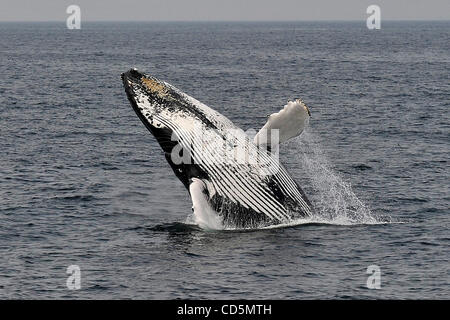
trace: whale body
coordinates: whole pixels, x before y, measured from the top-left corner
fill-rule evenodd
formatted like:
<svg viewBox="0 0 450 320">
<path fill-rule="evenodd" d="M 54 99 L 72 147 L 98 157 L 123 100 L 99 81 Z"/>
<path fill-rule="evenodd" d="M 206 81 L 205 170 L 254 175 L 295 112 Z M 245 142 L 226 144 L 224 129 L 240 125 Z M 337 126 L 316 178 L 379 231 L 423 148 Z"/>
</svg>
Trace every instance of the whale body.
<svg viewBox="0 0 450 320">
<path fill-rule="evenodd" d="M 154 77 L 140 72 L 134 68 L 122 74 L 122 80 L 128 99 L 139 118 L 156 139 L 161 147 L 168 162 L 176 175 L 190 193 L 195 211 L 197 206 L 209 205 L 221 220 L 224 226 L 239 228 L 256 228 L 285 223 L 300 218 L 312 215 L 312 205 L 301 188 L 291 177 L 279 161 L 277 155 L 266 148 L 267 142 L 259 144 L 251 139 L 226 117 L 171 85 Z M 276 115 L 269 117 L 273 123 L 264 127 L 275 127 L 280 116 Z M 292 136 L 281 131 L 278 136 Z M 260 131 L 257 136 L 262 136 Z"/>
</svg>

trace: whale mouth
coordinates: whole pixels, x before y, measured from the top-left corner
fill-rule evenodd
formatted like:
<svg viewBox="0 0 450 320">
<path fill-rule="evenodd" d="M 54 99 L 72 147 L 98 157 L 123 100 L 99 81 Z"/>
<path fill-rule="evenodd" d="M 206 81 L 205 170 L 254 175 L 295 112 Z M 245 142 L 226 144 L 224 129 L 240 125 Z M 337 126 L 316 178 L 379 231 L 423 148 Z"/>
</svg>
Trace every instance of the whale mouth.
<svg viewBox="0 0 450 320">
<path fill-rule="evenodd" d="M 137 70 L 133 68 L 128 71 L 121 74 L 121 77 L 125 91 L 130 102 L 133 108 L 141 119 L 141 115 L 142 116 L 139 110 L 139 107 L 137 103 L 136 95 L 136 91 L 142 88 L 142 79 L 144 75 Z"/>
<path fill-rule="evenodd" d="M 141 80 L 144 76 L 143 74 L 136 69 L 133 68 L 121 74 L 121 78 L 123 83 L 123 85 L 127 94 L 128 98 L 133 106 L 133 107 L 137 107 L 136 102 L 136 97 L 135 93 L 137 89 L 142 87 L 142 80 Z"/>
</svg>

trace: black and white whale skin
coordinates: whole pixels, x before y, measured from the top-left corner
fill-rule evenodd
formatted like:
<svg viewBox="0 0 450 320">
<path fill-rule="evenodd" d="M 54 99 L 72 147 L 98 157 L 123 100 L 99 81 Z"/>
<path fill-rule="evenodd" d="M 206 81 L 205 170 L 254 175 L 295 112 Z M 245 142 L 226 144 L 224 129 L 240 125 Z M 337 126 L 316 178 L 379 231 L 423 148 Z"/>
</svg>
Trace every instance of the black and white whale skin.
<svg viewBox="0 0 450 320">
<path fill-rule="evenodd" d="M 176 176 L 180 179 L 191 195 L 194 212 L 197 205 L 209 205 L 220 218 L 224 226 L 236 228 L 257 228 L 287 223 L 299 218 L 308 217 L 312 214 L 312 205 L 302 190 L 279 162 L 277 158 L 265 148 L 257 145 L 228 119 L 219 113 L 167 83 L 133 69 L 122 74 L 123 85 L 129 100 L 135 112 L 150 132 L 155 136 Z M 234 158 L 224 162 L 220 150 L 222 148 L 233 151 L 245 150 L 249 156 L 259 161 L 238 161 Z M 278 121 L 279 115 L 288 114 L 298 105 L 287 107 L 281 111 L 268 117 Z M 178 155 L 183 156 L 189 153 L 191 161 L 174 161 L 173 152 Z M 206 136 L 215 138 L 213 143 L 204 142 Z M 269 122 L 265 127 L 274 127 L 277 121 Z M 306 113 L 301 109 L 294 109 L 297 114 Z M 281 136 L 290 134 L 281 130 Z M 199 201 L 198 189 L 202 193 Z M 287 116 L 292 121 L 292 115 Z"/>
</svg>

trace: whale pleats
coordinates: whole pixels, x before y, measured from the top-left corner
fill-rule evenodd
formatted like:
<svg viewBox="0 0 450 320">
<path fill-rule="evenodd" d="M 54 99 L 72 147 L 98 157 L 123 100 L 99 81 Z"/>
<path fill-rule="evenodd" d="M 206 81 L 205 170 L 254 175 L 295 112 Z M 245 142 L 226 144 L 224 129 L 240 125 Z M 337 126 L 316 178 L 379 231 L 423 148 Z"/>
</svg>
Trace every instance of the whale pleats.
<svg viewBox="0 0 450 320">
<path fill-rule="evenodd" d="M 204 146 L 200 137 L 180 127 L 174 123 L 156 115 L 155 117 L 162 123 L 175 132 L 177 136 L 183 138 L 179 140 L 185 150 L 189 149 L 194 163 L 198 165 L 208 172 L 210 181 L 219 195 L 229 198 L 232 201 L 245 207 L 266 215 L 271 219 L 278 222 L 286 221 L 292 218 L 283 204 L 276 199 L 262 177 L 248 169 L 247 165 L 234 164 L 228 163 L 224 164 L 222 159 L 217 154 L 217 150 L 213 150 L 213 146 Z M 276 174 L 272 175 L 271 178 L 275 179 L 283 191 L 294 200 L 299 203 L 305 213 L 311 213 L 310 206 L 305 202 L 295 183 L 282 166 L 277 162 L 272 162 L 272 165 L 278 166 Z M 271 159 L 269 155 L 266 154 L 261 156 L 268 162 L 275 161 Z M 248 144 L 252 146 L 256 148 L 253 144 Z"/>
</svg>

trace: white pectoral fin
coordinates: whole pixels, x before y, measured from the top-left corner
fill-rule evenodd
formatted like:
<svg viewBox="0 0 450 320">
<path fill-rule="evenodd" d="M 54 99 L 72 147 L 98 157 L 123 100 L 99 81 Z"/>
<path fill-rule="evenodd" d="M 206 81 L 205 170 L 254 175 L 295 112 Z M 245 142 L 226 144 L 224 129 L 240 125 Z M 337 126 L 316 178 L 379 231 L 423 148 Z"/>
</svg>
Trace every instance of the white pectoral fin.
<svg viewBox="0 0 450 320">
<path fill-rule="evenodd" d="M 254 138 L 254 143 L 259 146 L 265 146 L 269 149 L 272 149 L 278 145 L 288 140 L 301 134 L 308 124 L 309 123 L 310 113 L 308 108 L 299 98 L 294 101 L 290 101 L 285 105 L 283 109 L 276 113 L 270 115 L 266 123 L 256 135 Z"/>
<path fill-rule="evenodd" d="M 191 197 L 192 203 L 192 207 L 194 215 L 195 223 L 199 225 L 200 227 L 208 229 L 222 229 L 221 220 L 215 211 L 211 207 L 209 203 L 210 196 L 212 196 L 211 192 L 215 193 L 209 181 L 203 180 L 196 178 L 192 178 L 189 186 L 189 190 Z"/>
<path fill-rule="evenodd" d="M 196 178 L 192 178 L 189 187 L 189 192 L 191 197 L 192 203 L 192 207 L 193 211 L 194 211 L 199 208 L 204 207 L 208 204 L 209 196 L 208 188 L 206 182 L 201 179 Z"/>
</svg>

